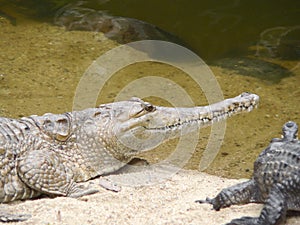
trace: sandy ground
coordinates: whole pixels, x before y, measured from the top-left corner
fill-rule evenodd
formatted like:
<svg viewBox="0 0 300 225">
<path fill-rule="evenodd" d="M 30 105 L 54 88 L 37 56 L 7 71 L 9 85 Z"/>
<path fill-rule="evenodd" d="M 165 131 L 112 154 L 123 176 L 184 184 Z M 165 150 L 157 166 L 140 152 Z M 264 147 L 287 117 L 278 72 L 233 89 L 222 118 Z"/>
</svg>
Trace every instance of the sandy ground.
<svg viewBox="0 0 300 225">
<path fill-rule="evenodd" d="M 24 222 L 16 223 L 10 223 L 19 225 L 30 224 L 206 224 L 215 225 L 224 224 L 234 218 L 244 216 L 254 216 L 258 215 L 263 205 L 255 204 L 251 204 L 240 206 L 233 206 L 229 208 L 223 209 L 218 212 L 214 211 L 210 205 L 206 204 L 198 204 L 193 201 L 200 199 L 204 199 L 208 196 L 212 197 L 218 193 L 221 189 L 242 181 L 240 180 L 226 179 L 194 171 L 181 171 L 164 181 L 141 186 L 122 186 L 119 192 L 109 191 L 99 188 L 100 192 L 89 196 L 85 196 L 78 199 L 63 197 L 59 197 L 52 199 L 48 198 L 44 198 L 15 203 L 4 208 L 16 213 L 24 213 L 33 215 L 30 219 Z M 106 178 L 115 182 L 122 180 L 134 179 L 136 173 L 129 174 L 113 175 L 107 176 Z M 292 225 L 300 224 L 299 218 L 295 217 L 290 217 L 286 224 Z M 95 185 L 100 181 L 96 179 L 92 181 Z"/>
</svg>

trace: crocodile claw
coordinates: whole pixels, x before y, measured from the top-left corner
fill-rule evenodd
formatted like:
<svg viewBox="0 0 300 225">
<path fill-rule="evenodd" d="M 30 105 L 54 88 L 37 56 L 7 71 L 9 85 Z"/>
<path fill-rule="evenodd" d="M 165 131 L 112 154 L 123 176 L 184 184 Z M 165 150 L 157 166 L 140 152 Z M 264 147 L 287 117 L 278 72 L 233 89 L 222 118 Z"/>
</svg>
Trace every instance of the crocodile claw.
<svg viewBox="0 0 300 225">
<path fill-rule="evenodd" d="M 213 204 L 212 199 L 207 197 L 205 200 L 201 200 L 200 198 L 200 200 L 196 200 L 195 202 L 201 204 L 207 203 L 208 204 Z"/>
</svg>

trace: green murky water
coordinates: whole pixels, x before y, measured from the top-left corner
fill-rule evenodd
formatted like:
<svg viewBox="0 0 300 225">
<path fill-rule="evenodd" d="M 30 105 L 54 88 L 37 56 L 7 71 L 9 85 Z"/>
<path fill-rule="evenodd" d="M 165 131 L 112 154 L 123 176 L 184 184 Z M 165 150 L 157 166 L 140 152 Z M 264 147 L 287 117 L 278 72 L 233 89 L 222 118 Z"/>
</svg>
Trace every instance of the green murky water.
<svg viewBox="0 0 300 225">
<path fill-rule="evenodd" d="M 300 97 L 300 18 L 298 1 L 221 1 L 170 1 L 104 0 L 102 1 L 90 1 L 79 6 L 96 11 L 105 10 L 110 15 L 137 19 L 159 27 L 191 49 L 207 62 L 220 85 L 225 97 L 232 97 L 246 91 L 257 93 L 261 98 L 260 107 L 253 112 L 229 119 L 226 124 L 227 130 L 219 153 L 214 161 L 206 171 L 210 173 L 230 177 L 250 177 L 254 160 L 262 149 L 267 146 L 271 138 L 280 136 L 281 127 L 288 119 L 300 123 L 299 107 Z M 0 115 L 12 117 L 17 117 L 48 112 L 59 113 L 72 110 L 76 88 L 84 72 L 93 61 L 106 52 L 121 44 L 115 40 L 110 39 L 101 32 L 83 31 L 69 31 L 53 24 L 57 4 L 43 1 L 26 1 L 26 4 L 18 1 L 0 1 Z M 180 70 L 168 65 L 150 62 L 132 64 L 117 72 L 106 82 L 99 95 L 97 103 L 112 102 L 122 90 L 133 82 L 147 76 L 156 76 L 170 80 L 169 84 L 162 83 L 160 89 L 166 92 L 174 87 L 174 82 L 182 87 L 196 104 L 208 104 L 201 88 L 189 76 Z M 200 140 L 185 168 L 198 169 L 200 160 L 209 138 L 210 128 L 205 128 L 200 133 Z M 176 145 L 176 139 L 143 156 L 153 163 L 169 156 Z M 145 99 L 157 104 L 167 105 L 168 103 L 164 98 L 152 96 Z M 153 87 L 145 82 L 145 91 Z M 129 35 L 131 29 L 127 29 L 126 37 L 133 38 Z"/>
</svg>

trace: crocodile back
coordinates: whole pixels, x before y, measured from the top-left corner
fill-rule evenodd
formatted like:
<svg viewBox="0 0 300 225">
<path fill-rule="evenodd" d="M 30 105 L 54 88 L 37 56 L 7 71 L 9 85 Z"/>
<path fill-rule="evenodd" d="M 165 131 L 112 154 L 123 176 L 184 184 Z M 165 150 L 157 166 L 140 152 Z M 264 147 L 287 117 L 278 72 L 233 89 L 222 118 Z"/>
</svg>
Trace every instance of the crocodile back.
<svg viewBox="0 0 300 225">
<path fill-rule="evenodd" d="M 254 165 L 254 179 L 257 183 L 261 194 L 263 199 L 267 198 L 270 191 L 274 184 L 279 184 L 285 192 L 287 198 L 291 198 L 295 202 L 295 198 L 299 198 L 300 192 L 300 142 L 296 138 L 292 141 L 288 141 L 281 139 L 277 140 L 274 140 L 259 156 Z"/>
</svg>

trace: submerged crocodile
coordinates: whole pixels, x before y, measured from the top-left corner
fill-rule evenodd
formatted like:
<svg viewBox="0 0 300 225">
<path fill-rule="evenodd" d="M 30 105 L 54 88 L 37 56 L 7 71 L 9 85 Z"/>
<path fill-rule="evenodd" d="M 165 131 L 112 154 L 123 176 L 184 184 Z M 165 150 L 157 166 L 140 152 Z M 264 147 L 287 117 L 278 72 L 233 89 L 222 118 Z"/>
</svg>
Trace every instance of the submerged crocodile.
<svg viewBox="0 0 300 225">
<path fill-rule="evenodd" d="M 54 20 L 54 24 L 56 25 L 65 27 L 68 30 L 79 30 L 86 31 L 101 32 L 108 38 L 116 41 L 119 43 L 123 44 L 141 40 L 163 40 L 172 42 L 183 45 L 183 41 L 174 35 L 154 25 L 137 19 L 117 16 L 114 16 L 107 13 L 107 11 L 100 10 L 96 10 L 92 8 L 84 6 L 84 2 L 80 1 L 79 2 L 68 4 L 57 11 Z"/>
<path fill-rule="evenodd" d="M 228 225 L 274 225 L 283 224 L 286 217 L 287 211 L 300 211 L 300 142 L 297 137 L 298 127 L 296 123 L 289 121 L 282 128 L 283 134 L 283 138 L 274 138 L 269 145 L 259 156 L 254 165 L 254 173 L 251 180 L 244 182 L 222 190 L 214 199 L 199 200 L 195 202 L 212 204 L 215 210 L 219 210 L 222 208 L 228 207 L 234 204 L 244 204 L 252 202 L 259 203 L 264 203 L 264 206 L 259 217 L 244 217 L 232 220 Z"/>
<path fill-rule="evenodd" d="M 84 188 L 79 184 L 92 178 L 114 172 L 121 168 L 140 152 L 152 149 L 165 140 L 177 137 L 244 111 L 250 111 L 257 106 L 259 98 L 256 94 L 244 93 L 236 97 L 207 106 L 186 108 L 158 107 L 134 97 L 130 100 L 101 105 L 96 108 L 91 108 L 81 111 L 77 111 L 61 114 L 52 114 L 48 113 L 41 116 L 34 116 L 24 117 L 20 119 L 0 118 L 0 202 L 4 203 L 20 199 L 28 199 L 44 194 L 50 196 L 63 196 L 78 197 L 97 192 L 97 190 Z M 0 221 L 16 221 L 26 219 L 25 215 L 10 215 L 0 213 Z"/>
</svg>

